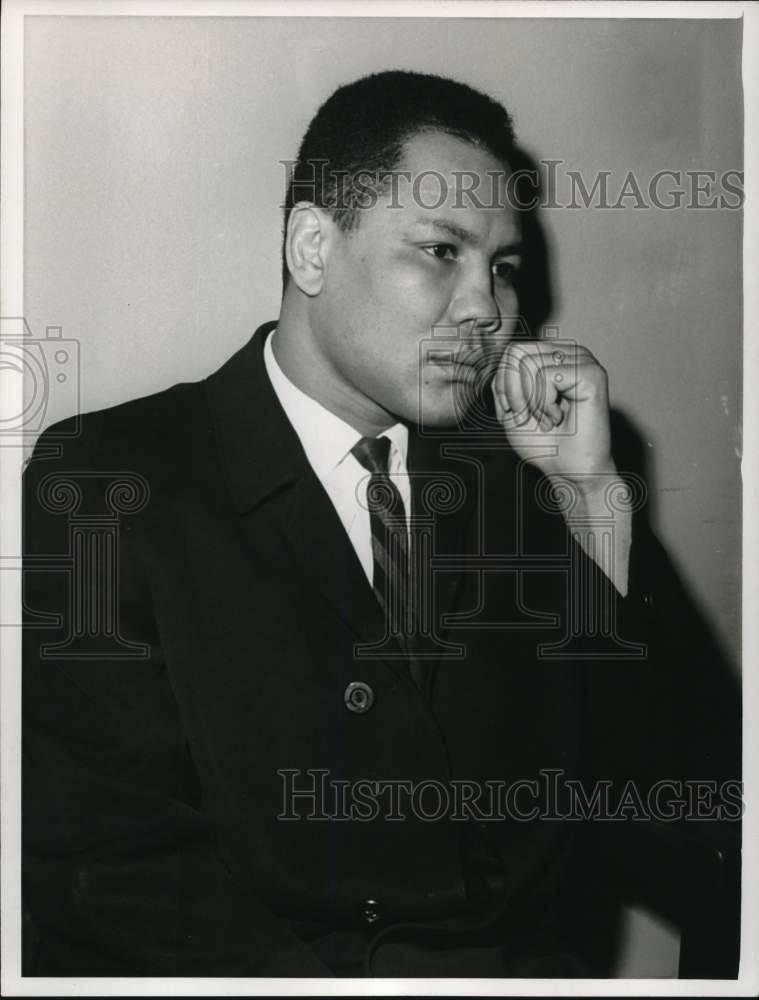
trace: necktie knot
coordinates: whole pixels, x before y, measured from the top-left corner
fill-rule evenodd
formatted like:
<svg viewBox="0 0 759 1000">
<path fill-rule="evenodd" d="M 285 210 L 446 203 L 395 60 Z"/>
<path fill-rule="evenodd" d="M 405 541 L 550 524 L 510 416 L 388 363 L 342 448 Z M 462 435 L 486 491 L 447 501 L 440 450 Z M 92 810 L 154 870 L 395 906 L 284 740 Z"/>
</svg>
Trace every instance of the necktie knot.
<svg viewBox="0 0 759 1000">
<path fill-rule="evenodd" d="M 380 437 L 362 437 L 352 449 L 352 454 L 366 470 L 373 474 L 383 474 L 387 475 L 391 442 L 386 436 Z"/>
</svg>

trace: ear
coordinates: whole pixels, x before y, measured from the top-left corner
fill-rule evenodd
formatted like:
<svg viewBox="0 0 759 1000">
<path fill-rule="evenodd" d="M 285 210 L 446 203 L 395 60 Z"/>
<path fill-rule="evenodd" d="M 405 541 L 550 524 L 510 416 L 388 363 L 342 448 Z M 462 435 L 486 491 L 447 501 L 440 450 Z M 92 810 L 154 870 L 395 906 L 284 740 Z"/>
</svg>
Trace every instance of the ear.
<svg viewBox="0 0 759 1000">
<path fill-rule="evenodd" d="M 292 278 L 300 290 L 309 296 L 315 296 L 322 290 L 326 264 L 334 238 L 334 224 L 326 211 L 308 202 L 299 202 L 292 208 L 288 221 L 285 245 L 285 253 L 287 266 Z"/>
</svg>

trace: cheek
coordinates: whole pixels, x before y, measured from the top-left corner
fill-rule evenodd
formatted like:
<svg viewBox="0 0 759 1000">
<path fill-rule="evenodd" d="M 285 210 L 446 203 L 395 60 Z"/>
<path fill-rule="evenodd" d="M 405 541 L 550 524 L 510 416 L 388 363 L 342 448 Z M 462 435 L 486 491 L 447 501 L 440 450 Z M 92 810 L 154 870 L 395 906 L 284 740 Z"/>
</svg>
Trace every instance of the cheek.
<svg viewBox="0 0 759 1000">
<path fill-rule="evenodd" d="M 505 318 L 509 316 L 517 317 L 519 311 L 518 298 L 514 287 L 507 287 L 500 290 L 496 291 L 495 297 L 501 316 Z"/>
<path fill-rule="evenodd" d="M 445 284 L 422 267 L 385 265 L 372 282 L 371 307 L 377 316 L 392 317 L 399 331 L 403 330 L 406 334 L 413 333 L 423 337 L 429 335 L 432 326 L 444 319 L 449 305 L 450 293 Z"/>
</svg>

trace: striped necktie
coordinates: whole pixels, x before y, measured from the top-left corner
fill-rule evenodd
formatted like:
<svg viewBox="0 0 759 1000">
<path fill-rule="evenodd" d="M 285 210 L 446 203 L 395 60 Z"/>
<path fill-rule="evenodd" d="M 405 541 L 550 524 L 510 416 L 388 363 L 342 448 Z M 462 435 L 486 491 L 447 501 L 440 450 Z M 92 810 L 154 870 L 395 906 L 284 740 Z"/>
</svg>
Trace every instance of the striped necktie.
<svg viewBox="0 0 759 1000">
<path fill-rule="evenodd" d="M 405 507 L 398 488 L 389 476 L 388 465 L 391 442 L 387 437 L 370 438 L 364 437 L 352 448 L 352 453 L 363 467 L 371 473 L 367 487 L 367 505 L 369 509 L 373 558 L 373 590 L 384 612 L 388 629 L 408 655 L 410 672 L 417 686 L 421 686 L 421 666 L 413 657 L 414 616 L 409 573 L 409 542 Z"/>
</svg>

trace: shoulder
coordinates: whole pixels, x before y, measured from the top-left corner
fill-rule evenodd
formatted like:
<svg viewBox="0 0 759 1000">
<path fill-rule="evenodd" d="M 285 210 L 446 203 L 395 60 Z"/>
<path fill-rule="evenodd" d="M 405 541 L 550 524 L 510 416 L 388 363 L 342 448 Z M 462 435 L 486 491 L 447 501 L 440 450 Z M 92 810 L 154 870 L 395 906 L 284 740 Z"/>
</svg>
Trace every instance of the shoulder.
<svg viewBox="0 0 759 1000">
<path fill-rule="evenodd" d="M 27 479 L 49 472 L 91 475 L 127 473 L 144 477 L 154 484 L 177 482 L 188 475 L 193 464 L 200 460 L 207 461 L 211 430 L 204 381 L 193 383 L 182 383 L 154 394 L 103 409 L 68 418 L 52 425 L 43 432 L 37 442 L 26 472 Z"/>
</svg>

